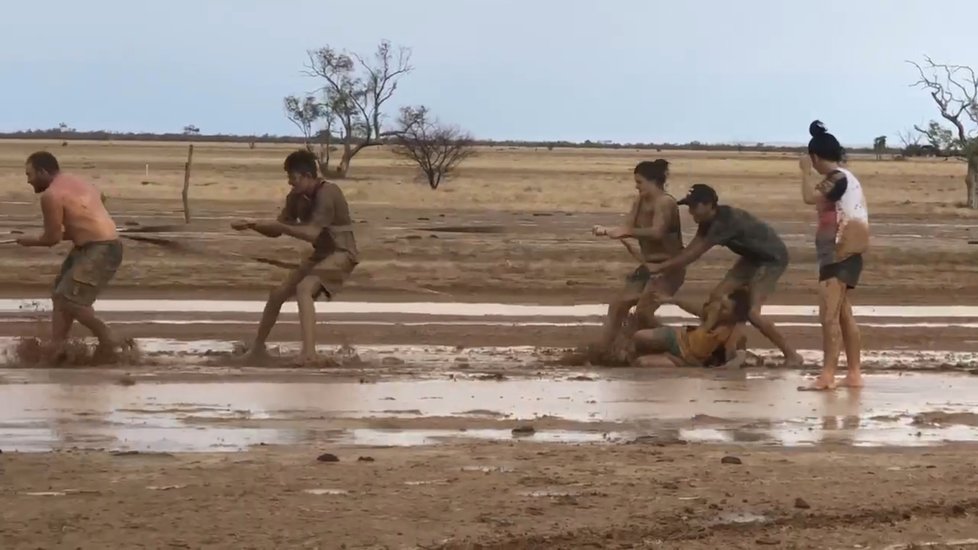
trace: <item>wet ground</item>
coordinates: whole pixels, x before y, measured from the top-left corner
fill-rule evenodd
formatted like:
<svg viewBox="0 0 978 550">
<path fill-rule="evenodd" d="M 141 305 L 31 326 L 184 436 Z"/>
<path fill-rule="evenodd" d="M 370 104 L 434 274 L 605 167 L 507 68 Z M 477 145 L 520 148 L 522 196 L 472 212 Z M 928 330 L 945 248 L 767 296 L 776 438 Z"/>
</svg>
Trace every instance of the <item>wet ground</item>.
<svg viewBox="0 0 978 550">
<path fill-rule="evenodd" d="M 117 367 L 25 368 L 16 354 L 20 337 L 44 333 L 45 300 L 0 300 L 0 451 L 0 548 L 127 547 L 136 533 L 143 546 L 155 548 L 499 548 L 871 548 L 970 548 L 978 534 L 974 442 L 978 437 L 978 307 L 858 307 L 864 338 L 867 388 L 819 394 L 795 391 L 813 372 L 772 369 L 778 357 L 766 342 L 752 335 L 752 367 L 732 372 L 695 369 L 646 370 L 565 365 L 562 353 L 592 337 L 600 324 L 602 305 L 544 306 L 483 303 L 331 303 L 320 309 L 319 338 L 329 363 L 315 369 L 288 366 L 295 349 L 296 315 L 288 308 L 272 337 L 281 360 L 274 369 L 238 362 L 231 352 L 253 332 L 261 301 L 99 301 L 107 319 L 138 342 L 138 360 Z M 767 310 L 812 363 L 820 360 L 813 307 L 772 305 Z M 662 309 L 669 324 L 690 322 L 674 308 Z"/>
<path fill-rule="evenodd" d="M 914 446 L 978 440 L 978 376 L 944 373 L 870 374 L 864 390 L 845 390 L 824 394 L 795 391 L 806 380 L 798 373 L 757 370 L 689 376 L 679 372 L 645 372 L 626 369 L 487 381 L 454 373 L 427 380 L 391 380 L 372 383 L 327 381 L 306 374 L 285 382 L 282 373 L 251 370 L 241 382 L 233 373 L 220 381 L 155 381 L 156 375 L 118 378 L 109 373 L 17 369 L 0 371 L 0 435 L 5 451 L 43 451 L 53 449 L 80 449 L 156 451 L 235 451 L 262 444 L 332 443 L 346 445 L 432 445 L 462 439 L 478 439 L 611 444 L 647 440 L 799 446 L 827 444 Z"/>
<path fill-rule="evenodd" d="M 816 394 L 796 392 L 810 372 L 764 368 L 778 363 L 772 349 L 752 348 L 752 368 L 731 372 L 690 369 L 646 370 L 563 365 L 561 348 L 546 345 L 553 335 L 575 329 L 593 333 L 600 324 L 602 305 L 544 306 L 483 303 L 386 303 L 332 302 L 322 308 L 320 328 L 386 331 L 412 343 L 412 331 L 441 327 L 445 335 L 479 341 L 508 329 L 538 342 L 534 345 L 365 344 L 339 347 L 324 344 L 322 352 L 331 360 L 319 368 L 292 368 L 287 359 L 298 348 L 295 342 L 278 342 L 273 351 L 283 357 L 276 368 L 258 368 L 235 359 L 229 334 L 245 332 L 263 303 L 254 301 L 104 300 L 98 306 L 121 331 L 151 334 L 175 330 L 171 337 L 138 337 L 139 358 L 115 368 L 24 369 L 17 359 L 17 336 L 0 337 L 0 348 L 9 367 L 0 371 L 0 434 L 8 450 L 37 451 L 69 448 L 156 451 L 234 451 L 261 444 L 299 444 L 319 440 L 345 445 L 427 445 L 467 439 L 512 440 L 514 428 L 532 428 L 532 432 L 514 435 L 529 441 L 615 444 L 651 438 L 693 442 L 804 446 L 833 442 L 861 446 L 884 445 L 915 446 L 975 440 L 978 414 L 978 339 L 954 338 L 955 330 L 971 333 L 978 324 L 978 306 L 858 306 L 855 311 L 866 331 L 864 363 L 868 373 L 866 390 Z M 0 332 L 35 334 L 50 305 L 46 300 L 0 300 Z M 813 307 L 770 305 L 764 311 L 786 328 L 817 333 Z M 945 347 L 920 352 L 902 332 L 931 332 Z M 673 306 L 659 311 L 666 322 L 679 325 L 691 320 Z M 280 327 L 295 334 L 294 303 Z M 821 358 L 817 348 L 801 350 L 813 365 Z M 874 330 L 887 337 L 873 339 Z"/>
</svg>

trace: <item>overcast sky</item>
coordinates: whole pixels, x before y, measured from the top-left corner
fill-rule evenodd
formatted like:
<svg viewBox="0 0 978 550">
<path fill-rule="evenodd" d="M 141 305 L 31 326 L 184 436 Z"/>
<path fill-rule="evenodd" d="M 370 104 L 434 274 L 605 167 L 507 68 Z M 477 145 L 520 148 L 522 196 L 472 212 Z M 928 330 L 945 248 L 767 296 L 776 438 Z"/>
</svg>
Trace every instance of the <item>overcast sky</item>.
<svg viewBox="0 0 978 550">
<path fill-rule="evenodd" d="M 845 145 L 869 144 L 875 135 L 891 135 L 937 115 L 927 93 L 907 87 L 917 75 L 904 61 L 928 54 L 937 60 L 978 66 L 974 21 L 978 21 L 978 0 L 951 0 L 930 4 L 921 0 L 820 0 L 816 2 L 773 0 L 706 1 L 610 0 L 190 0 L 37 0 L 5 3 L 0 21 L 0 130 L 55 127 L 61 121 L 79 129 L 179 132 L 185 124 L 196 124 L 204 133 L 295 134 L 282 112 L 282 96 L 316 89 L 318 83 L 300 74 L 308 49 L 328 44 L 367 53 L 383 38 L 412 48 L 415 68 L 390 105 L 425 103 L 445 121 L 457 123 L 482 138 L 702 142 L 804 142 L 810 120 L 820 117 Z"/>
</svg>

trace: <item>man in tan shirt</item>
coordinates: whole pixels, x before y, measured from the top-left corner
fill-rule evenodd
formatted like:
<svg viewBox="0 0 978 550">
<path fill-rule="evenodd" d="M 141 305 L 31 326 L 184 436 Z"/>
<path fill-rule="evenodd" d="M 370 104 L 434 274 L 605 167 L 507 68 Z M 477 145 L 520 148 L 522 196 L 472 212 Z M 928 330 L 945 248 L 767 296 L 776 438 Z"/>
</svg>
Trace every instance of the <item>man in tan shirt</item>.
<svg viewBox="0 0 978 550">
<path fill-rule="evenodd" d="M 76 176 L 61 172 L 57 159 L 51 153 L 40 151 L 30 155 L 26 162 L 25 170 L 29 183 L 40 196 L 44 227 L 43 233 L 35 237 L 23 237 L 17 240 L 19 245 L 33 247 L 52 247 L 65 240 L 71 241 L 74 246 L 62 265 L 54 284 L 52 299 L 52 358 L 56 361 L 63 359 L 64 346 L 73 323 L 76 320 L 91 331 L 99 340 L 96 359 L 109 360 L 118 345 L 109 328 L 95 315 L 93 304 L 100 293 L 113 278 L 122 261 L 123 248 L 118 236 L 115 223 L 103 204 L 101 193 L 90 183 Z"/>
<path fill-rule="evenodd" d="M 302 344 L 300 364 L 314 364 L 318 361 L 315 346 L 315 300 L 321 296 L 331 300 L 351 274 L 358 262 L 358 253 L 354 237 L 349 206 L 340 187 L 319 177 L 315 154 L 299 149 L 288 156 L 283 164 L 291 190 L 286 199 L 286 203 L 276 220 L 235 222 L 232 227 L 238 231 L 250 229 L 270 238 L 276 238 L 284 234 L 311 244 L 312 250 L 278 287 L 272 290 L 263 312 L 258 331 L 249 354 L 249 360 L 261 362 L 267 359 L 266 341 L 277 320 L 283 303 L 295 296 L 299 310 Z"/>
</svg>

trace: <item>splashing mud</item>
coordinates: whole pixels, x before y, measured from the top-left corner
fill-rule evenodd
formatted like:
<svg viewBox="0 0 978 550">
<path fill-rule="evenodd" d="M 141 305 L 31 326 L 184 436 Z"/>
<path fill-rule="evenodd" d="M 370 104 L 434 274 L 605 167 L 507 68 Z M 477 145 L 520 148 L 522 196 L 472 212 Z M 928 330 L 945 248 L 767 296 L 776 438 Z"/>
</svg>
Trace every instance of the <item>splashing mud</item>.
<svg viewBox="0 0 978 550">
<path fill-rule="evenodd" d="M 130 339 L 125 341 L 119 350 L 108 351 L 79 339 L 69 339 L 59 353 L 36 337 L 21 337 L 16 340 L 14 346 L 5 351 L 5 366 L 12 367 L 60 366 L 68 367 L 114 365 L 145 364 L 135 340 Z"/>
<path fill-rule="evenodd" d="M 632 337 L 639 329 L 638 320 L 634 313 L 629 313 L 610 347 L 606 349 L 599 343 L 592 343 L 582 344 L 572 349 L 563 351 L 556 359 L 546 362 L 555 366 L 578 367 L 599 365 L 609 367 L 628 367 L 635 353 Z"/>
</svg>

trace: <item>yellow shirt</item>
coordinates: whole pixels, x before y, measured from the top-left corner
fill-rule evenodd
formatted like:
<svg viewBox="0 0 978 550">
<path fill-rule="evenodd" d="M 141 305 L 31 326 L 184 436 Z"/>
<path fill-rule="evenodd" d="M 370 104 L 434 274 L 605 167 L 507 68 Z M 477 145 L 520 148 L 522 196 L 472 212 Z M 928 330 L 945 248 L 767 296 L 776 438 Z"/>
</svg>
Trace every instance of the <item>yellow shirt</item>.
<svg viewBox="0 0 978 550">
<path fill-rule="evenodd" d="M 707 331 L 700 327 L 688 327 L 680 332 L 679 345 L 683 360 L 691 364 L 702 366 L 713 354 L 717 349 L 725 344 L 730 337 L 734 327 L 732 325 L 715 327 L 712 331 Z"/>
</svg>

